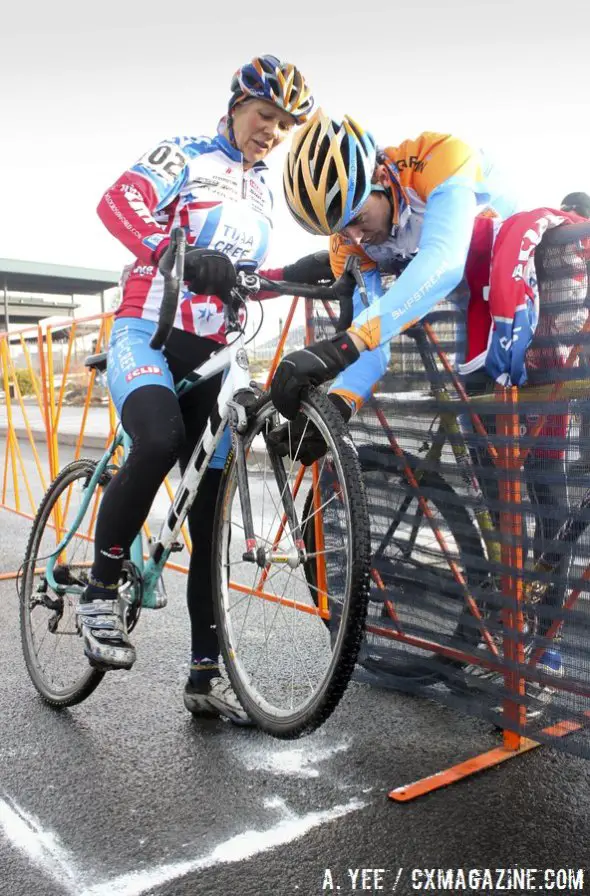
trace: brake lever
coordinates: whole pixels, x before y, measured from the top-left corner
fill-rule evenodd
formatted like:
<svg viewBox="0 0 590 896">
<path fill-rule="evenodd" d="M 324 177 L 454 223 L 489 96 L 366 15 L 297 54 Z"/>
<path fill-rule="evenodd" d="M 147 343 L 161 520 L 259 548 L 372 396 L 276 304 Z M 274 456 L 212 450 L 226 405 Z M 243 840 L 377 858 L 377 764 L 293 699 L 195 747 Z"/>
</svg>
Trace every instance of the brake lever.
<svg viewBox="0 0 590 896">
<path fill-rule="evenodd" d="M 243 293 L 254 294 L 258 292 L 260 288 L 260 282 L 259 277 L 255 274 L 241 271 L 237 273 L 236 284 L 231 290 L 229 294 L 229 301 L 223 301 L 224 311 L 227 331 L 239 328 L 240 324 L 239 313 L 241 308 L 245 306 L 247 296 Z"/>
</svg>

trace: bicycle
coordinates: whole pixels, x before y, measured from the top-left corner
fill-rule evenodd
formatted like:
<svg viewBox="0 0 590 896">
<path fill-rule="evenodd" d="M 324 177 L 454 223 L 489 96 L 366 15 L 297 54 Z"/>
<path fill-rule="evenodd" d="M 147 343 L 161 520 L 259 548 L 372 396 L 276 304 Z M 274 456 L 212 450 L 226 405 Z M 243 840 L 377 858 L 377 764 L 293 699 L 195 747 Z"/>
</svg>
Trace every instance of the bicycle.
<svg viewBox="0 0 590 896">
<path fill-rule="evenodd" d="M 486 677 L 517 676 L 550 687 L 556 680 L 535 670 L 544 646 L 530 647 L 536 640 L 550 646 L 564 625 L 564 615 L 572 610 L 584 589 L 582 578 L 573 584 L 560 612 L 541 607 L 554 579 L 566 580 L 573 549 L 590 525 L 590 489 L 586 489 L 577 506 L 572 505 L 549 545 L 544 547 L 529 569 L 518 569 L 515 552 L 522 536 L 510 537 L 499 524 L 500 511 L 511 506 L 515 515 L 521 515 L 520 498 L 507 492 L 499 497 L 505 507 L 492 507 L 481 486 L 482 471 L 474 462 L 469 443 L 474 444 L 462 421 L 470 416 L 483 450 L 498 454 L 474 409 L 474 404 L 509 421 L 517 411 L 495 394 L 468 396 L 443 351 L 430 324 L 422 323 L 403 334 L 414 340 L 431 394 L 421 402 L 434 420 L 417 456 L 402 446 L 374 396 L 369 401 L 385 434 L 386 444 L 369 444 L 357 437 L 359 458 L 371 507 L 372 546 L 370 603 L 365 638 L 358 664 L 385 683 L 403 689 L 444 684 L 450 689 L 464 692 L 474 667 L 482 668 L 481 685 L 486 690 Z M 529 386 L 519 392 L 526 407 L 555 398 L 568 403 L 588 394 L 588 380 L 572 380 L 553 386 Z M 498 477 L 505 477 L 509 489 L 518 481 L 514 473 L 534 444 L 542 425 L 542 419 L 525 440 L 508 430 L 496 440 L 504 446 L 520 443 L 505 475 L 499 467 Z M 558 245 L 590 237 L 590 225 L 563 226 L 545 236 L 544 245 Z M 445 446 L 462 490 L 449 483 L 440 469 Z M 502 579 L 509 573 L 522 581 L 519 601 L 503 590 Z M 559 686 L 578 694 L 588 694 L 588 689 L 573 681 L 561 681 Z M 384 523 L 377 519 L 377 497 L 387 495 Z M 321 486 L 324 496 L 333 488 L 328 471 L 324 471 Z M 308 552 L 314 553 L 314 531 L 310 528 L 305 533 Z M 452 381 L 457 397 L 452 397 L 443 379 L 441 367 Z M 324 532 L 337 527 L 337 520 L 324 519 Z M 540 618 L 551 620 L 547 629 L 540 638 Z M 573 366 L 579 347 L 573 346 L 567 366 Z M 308 578 L 313 585 L 314 569 L 308 568 Z"/>
<path fill-rule="evenodd" d="M 336 298 L 334 287 L 309 287 L 263 279 L 248 260 L 237 263 L 237 284 L 224 308 L 226 333 L 232 340 L 175 386 L 179 396 L 220 371 L 227 371 L 217 402 L 145 560 L 141 535 L 137 536 L 125 561 L 118 594 L 129 632 L 136 626 L 143 608 L 159 609 L 167 603 L 160 576 L 171 553 L 183 549 L 177 538 L 207 467 L 227 425 L 231 429 L 232 446 L 225 466 L 216 509 L 213 558 L 215 616 L 225 668 L 235 692 L 253 721 L 266 732 L 285 739 L 299 736 L 318 728 L 336 707 L 349 682 L 361 642 L 368 601 L 369 529 L 367 508 L 358 458 L 341 419 L 323 393 L 311 389 L 302 404 L 302 414 L 319 430 L 329 447 L 325 459 L 311 471 L 312 502 L 303 507 L 308 490 L 300 485 L 310 471 L 287 458 L 280 458 L 267 442 L 267 436 L 281 421 L 267 394 L 251 381 L 242 320 L 247 301 L 262 289 L 329 300 Z M 52 483 L 39 506 L 27 546 L 19 595 L 23 654 L 32 683 L 46 702 L 55 707 L 75 706 L 96 689 L 107 670 L 90 666 L 82 651 L 75 611 L 91 565 L 81 551 L 89 547 L 101 493 L 118 470 L 117 455 L 127 453 L 131 444 L 120 424 L 101 460 L 81 459 L 66 465 Z M 185 243 L 184 232 L 178 228 L 160 265 L 165 285 L 159 323 L 151 345 L 161 349 L 171 331 L 180 295 Z M 336 502 L 340 524 L 336 540 L 323 533 L 323 513 Z M 318 483 L 327 468 L 338 492 L 320 502 Z M 338 569 L 339 589 L 326 600 L 326 569 Z M 106 371 L 106 353 L 86 359 L 90 371 Z M 318 547 L 310 554 L 301 533 L 313 527 Z M 317 568 L 317 584 L 311 587 L 303 571 L 312 563 Z"/>
</svg>

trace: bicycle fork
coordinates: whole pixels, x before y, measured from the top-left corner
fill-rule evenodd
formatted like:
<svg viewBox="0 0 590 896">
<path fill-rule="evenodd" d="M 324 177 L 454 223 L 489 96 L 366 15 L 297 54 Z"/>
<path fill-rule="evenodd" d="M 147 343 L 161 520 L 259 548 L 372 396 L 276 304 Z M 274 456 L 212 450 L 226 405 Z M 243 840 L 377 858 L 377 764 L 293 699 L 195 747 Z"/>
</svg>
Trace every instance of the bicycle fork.
<svg viewBox="0 0 590 896">
<path fill-rule="evenodd" d="M 262 570 L 271 564 L 285 564 L 293 569 L 306 561 L 306 551 L 286 472 L 283 465 L 274 450 L 266 443 L 266 449 L 280 494 L 284 515 L 275 542 L 271 548 L 258 544 L 255 533 L 246 463 L 246 453 L 239 422 L 234 431 L 234 448 L 235 452 L 239 495 L 245 534 L 246 550 L 242 557 L 245 562 L 256 563 Z M 294 549 L 288 552 L 275 550 L 286 522 L 292 537 Z"/>
</svg>

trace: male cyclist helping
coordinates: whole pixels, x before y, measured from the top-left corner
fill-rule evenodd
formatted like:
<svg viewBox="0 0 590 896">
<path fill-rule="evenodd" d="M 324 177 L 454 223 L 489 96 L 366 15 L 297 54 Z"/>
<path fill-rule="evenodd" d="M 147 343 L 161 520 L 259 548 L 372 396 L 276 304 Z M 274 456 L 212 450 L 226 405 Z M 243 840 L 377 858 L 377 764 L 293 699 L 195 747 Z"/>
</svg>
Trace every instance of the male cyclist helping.
<svg viewBox="0 0 590 896">
<path fill-rule="evenodd" d="M 271 228 L 272 197 L 265 181 L 265 156 L 288 135 L 294 125 L 305 122 L 314 102 L 302 74 L 292 65 L 269 55 L 253 59 L 233 75 L 227 116 L 222 119 L 215 138 L 176 137 L 158 144 L 122 175 L 104 195 L 97 209 L 104 224 L 137 258 L 124 282 L 122 301 L 112 331 L 108 356 L 108 380 L 112 397 L 132 444 L 128 459 L 104 492 L 96 525 L 95 554 L 89 582 L 78 611 L 86 654 L 91 662 L 104 668 L 130 668 L 135 660 L 135 652 L 118 611 L 116 597 L 124 557 L 145 520 L 160 485 L 178 458 L 183 473 L 214 403 L 221 384 L 221 376 L 178 399 L 173 386 L 225 341 L 222 300 L 237 282 L 233 262 L 245 256 L 262 264 L 267 252 Z M 191 712 L 221 714 L 241 723 L 249 721 L 228 684 L 219 676 L 219 651 L 212 610 L 211 577 L 211 539 L 215 503 L 227 446 L 221 445 L 187 518 L 193 545 L 187 591 L 192 633 L 191 670 L 185 690 L 185 704 Z M 183 226 L 187 237 L 185 279 L 188 286 L 182 296 L 172 333 L 163 351 L 151 349 L 164 287 L 157 265 L 168 245 L 171 228 Z M 266 275 L 295 282 L 314 282 L 331 277 L 327 253 L 320 253 Z"/>
<path fill-rule="evenodd" d="M 335 274 L 340 276 L 351 253 L 359 257 L 367 285 L 383 273 L 395 272 L 405 262 L 405 269 L 385 292 L 365 309 L 356 290 L 353 322 L 347 331 L 287 355 L 278 367 L 271 388 L 273 403 L 283 415 L 294 422 L 288 444 L 281 426 L 271 436 L 281 454 L 298 445 L 297 458 L 307 465 L 325 453 L 324 439 L 312 431 L 301 442 L 297 428 L 304 420 L 296 418 L 303 389 L 335 378 L 328 395 L 346 420 L 363 404 L 387 369 L 390 340 L 427 314 L 458 285 L 465 274 L 472 298 L 481 300 L 470 303 L 467 339 L 473 370 L 484 363 L 496 379 L 521 383 L 523 358 L 510 338 L 513 326 L 532 329 L 531 321 L 514 318 L 521 312 L 519 302 L 492 323 L 492 310 L 484 300 L 481 266 L 472 264 L 473 255 L 489 258 L 502 219 L 514 213 L 513 202 L 492 184 L 492 171 L 482 154 L 454 136 L 427 132 L 381 152 L 370 135 L 347 116 L 338 124 L 319 110 L 294 139 L 284 169 L 284 191 L 292 214 L 307 231 L 331 236 L 331 262 Z M 538 666 L 545 672 L 561 672 L 561 661 L 556 651 L 546 650 Z"/>
<path fill-rule="evenodd" d="M 278 409 L 292 421 L 296 416 L 302 389 L 337 377 L 329 395 L 347 420 L 371 394 L 372 388 L 387 370 L 390 339 L 420 319 L 453 290 L 462 279 L 476 221 L 481 213 L 500 219 L 513 212 L 513 203 L 492 186 L 492 170 L 480 153 L 453 136 L 427 132 L 398 146 L 378 151 L 372 136 L 347 116 L 339 125 L 319 110 L 295 138 L 286 161 L 284 177 L 285 194 L 290 210 L 304 228 L 314 233 L 332 235 L 330 253 L 334 274 L 341 275 L 349 255 L 358 255 L 366 282 L 380 282 L 380 275 L 406 267 L 390 288 L 367 308 L 363 308 L 359 291 L 355 292 L 353 324 L 347 331 L 287 356 L 278 367 L 272 385 L 272 398 Z"/>
</svg>

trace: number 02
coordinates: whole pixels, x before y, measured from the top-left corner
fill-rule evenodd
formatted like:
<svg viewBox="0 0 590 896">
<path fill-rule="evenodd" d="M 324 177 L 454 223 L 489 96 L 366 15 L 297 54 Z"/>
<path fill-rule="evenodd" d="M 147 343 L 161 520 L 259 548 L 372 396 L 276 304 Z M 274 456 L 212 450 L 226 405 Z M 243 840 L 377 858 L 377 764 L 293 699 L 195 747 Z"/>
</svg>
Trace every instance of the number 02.
<svg viewBox="0 0 590 896">
<path fill-rule="evenodd" d="M 154 166 L 162 167 L 164 172 L 173 178 L 177 178 L 180 174 L 185 163 L 185 157 L 180 153 L 175 151 L 173 159 L 168 159 L 173 149 L 169 146 L 163 145 L 156 148 L 148 157 L 148 162 Z"/>
</svg>

